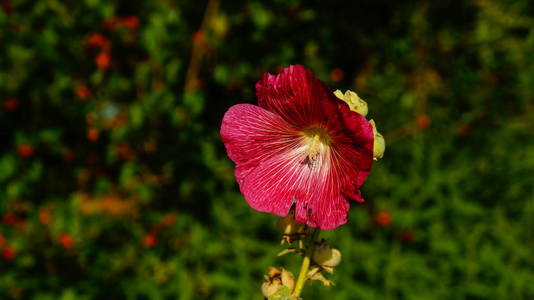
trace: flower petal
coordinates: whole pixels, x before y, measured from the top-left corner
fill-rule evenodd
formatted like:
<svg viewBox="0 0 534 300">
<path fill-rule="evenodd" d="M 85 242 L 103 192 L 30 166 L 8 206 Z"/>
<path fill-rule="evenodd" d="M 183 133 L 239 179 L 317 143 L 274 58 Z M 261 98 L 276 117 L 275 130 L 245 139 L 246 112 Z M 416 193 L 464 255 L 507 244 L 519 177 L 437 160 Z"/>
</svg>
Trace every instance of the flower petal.
<svg viewBox="0 0 534 300">
<path fill-rule="evenodd" d="M 228 155 L 237 165 L 235 173 L 238 183 L 241 183 L 243 179 L 250 170 L 258 165 L 260 161 L 277 153 L 289 147 L 293 147 L 296 142 L 295 138 L 298 134 L 296 130 L 279 116 L 258 106 L 247 104 L 239 104 L 231 107 L 224 115 L 220 132 L 223 141 L 226 147 Z"/>
<path fill-rule="evenodd" d="M 324 122 L 329 113 L 336 110 L 334 103 L 329 100 L 332 93 L 326 85 L 316 78 L 310 70 L 300 65 L 293 65 L 284 69 L 280 74 L 272 75 L 268 73 L 264 73 L 261 79 L 256 85 L 256 93 L 258 100 L 258 105 L 279 115 L 288 122 L 296 126 L 307 126 L 319 123 Z"/>
<path fill-rule="evenodd" d="M 278 153 L 271 158 L 263 161 L 253 170 L 249 173 L 241 186 L 241 190 L 250 206 L 257 210 L 283 216 L 287 215 L 291 206 L 295 204 L 295 219 L 312 227 L 318 227 L 324 230 L 332 229 L 346 223 L 349 204 L 341 188 L 340 183 L 345 182 L 347 177 L 333 163 L 330 152 L 322 153 L 313 167 L 305 163 L 306 153 L 302 148 L 297 147 L 284 153 Z"/>
<path fill-rule="evenodd" d="M 335 145 L 341 165 L 341 167 L 352 172 L 354 177 L 356 188 L 359 188 L 363 183 L 371 170 L 373 162 L 373 155 L 374 139 L 373 128 L 370 122 L 365 119 L 361 114 L 351 111 L 346 103 L 340 102 L 338 106 L 345 134 L 337 137 Z"/>
</svg>

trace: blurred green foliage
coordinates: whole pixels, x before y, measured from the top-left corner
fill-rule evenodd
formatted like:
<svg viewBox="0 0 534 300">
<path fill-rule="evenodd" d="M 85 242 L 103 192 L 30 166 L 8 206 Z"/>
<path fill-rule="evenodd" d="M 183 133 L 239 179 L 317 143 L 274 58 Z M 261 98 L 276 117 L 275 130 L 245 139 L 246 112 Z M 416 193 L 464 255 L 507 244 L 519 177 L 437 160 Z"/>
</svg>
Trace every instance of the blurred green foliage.
<svg viewBox="0 0 534 300">
<path fill-rule="evenodd" d="M 377 163 L 363 190 L 366 204 L 352 204 L 349 223 L 337 230 L 321 233 L 343 252 L 343 263 L 331 278 L 338 285 L 330 289 L 315 283 L 304 291 L 305 299 L 534 299 L 534 120 L 534 2 L 526 0 L 428 1 L 209 1 L 113 1 L 1 0 L 0 13 L 0 299 L 260 299 L 261 276 L 271 264 L 287 266 L 296 273 L 299 261 L 296 257 L 274 258 L 281 249 L 275 216 L 255 212 L 247 206 L 233 179 L 233 167 L 217 134 L 224 111 L 234 103 L 255 102 L 254 85 L 262 73 L 296 63 L 306 65 L 334 89 L 354 89 L 369 103 L 370 115 L 387 138 L 386 157 Z"/>
</svg>

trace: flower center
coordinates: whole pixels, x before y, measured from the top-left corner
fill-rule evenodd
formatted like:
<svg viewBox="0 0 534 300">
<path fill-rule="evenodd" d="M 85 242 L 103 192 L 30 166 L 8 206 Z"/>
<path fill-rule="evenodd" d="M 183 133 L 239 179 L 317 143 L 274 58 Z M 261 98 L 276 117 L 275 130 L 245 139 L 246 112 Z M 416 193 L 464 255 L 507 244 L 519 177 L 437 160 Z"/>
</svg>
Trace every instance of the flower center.
<svg viewBox="0 0 534 300">
<path fill-rule="evenodd" d="M 302 132 L 304 137 L 304 141 L 306 149 L 305 152 L 305 157 L 302 164 L 306 164 L 311 168 L 316 166 L 319 159 L 321 153 L 325 153 L 331 141 L 330 136 L 325 128 L 319 127 L 311 127 L 306 129 Z"/>
</svg>

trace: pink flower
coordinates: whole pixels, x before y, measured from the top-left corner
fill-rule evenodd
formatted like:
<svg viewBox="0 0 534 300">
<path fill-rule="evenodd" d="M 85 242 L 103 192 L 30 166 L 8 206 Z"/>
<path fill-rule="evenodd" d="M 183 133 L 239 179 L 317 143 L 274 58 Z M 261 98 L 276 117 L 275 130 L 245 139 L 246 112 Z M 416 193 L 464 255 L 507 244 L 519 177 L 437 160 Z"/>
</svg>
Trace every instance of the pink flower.
<svg viewBox="0 0 534 300">
<path fill-rule="evenodd" d="M 368 176 L 373 162 L 373 126 L 361 114 L 351 111 L 347 103 L 337 98 L 327 86 L 315 77 L 311 71 L 300 65 L 295 65 L 284 69 L 276 76 L 265 72 L 255 87 L 259 105 L 239 104 L 231 107 L 224 116 L 220 133 L 230 158 L 236 163 L 235 175 L 241 191 L 249 205 L 255 210 L 285 216 L 294 207 L 296 221 L 325 230 L 332 229 L 346 223 L 350 199 L 360 202 L 365 201 L 361 198 L 359 188 Z"/>
</svg>

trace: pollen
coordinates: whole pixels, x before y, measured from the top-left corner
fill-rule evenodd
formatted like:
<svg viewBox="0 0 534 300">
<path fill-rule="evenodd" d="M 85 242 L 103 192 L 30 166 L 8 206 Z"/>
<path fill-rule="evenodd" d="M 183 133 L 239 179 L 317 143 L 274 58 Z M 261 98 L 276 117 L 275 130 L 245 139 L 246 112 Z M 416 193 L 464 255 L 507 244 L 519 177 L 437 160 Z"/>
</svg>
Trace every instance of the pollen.
<svg viewBox="0 0 534 300">
<path fill-rule="evenodd" d="M 316 167 L 322 154 L 326 152 L 328 149 L 331 139 L 326 129 L 319 127 L 314 126 L 304 130 L 303 132 L 305 148 L 305 157 L 302 163 L 308 165 L 308 167 L 312 168 Z"/>
</svg>

